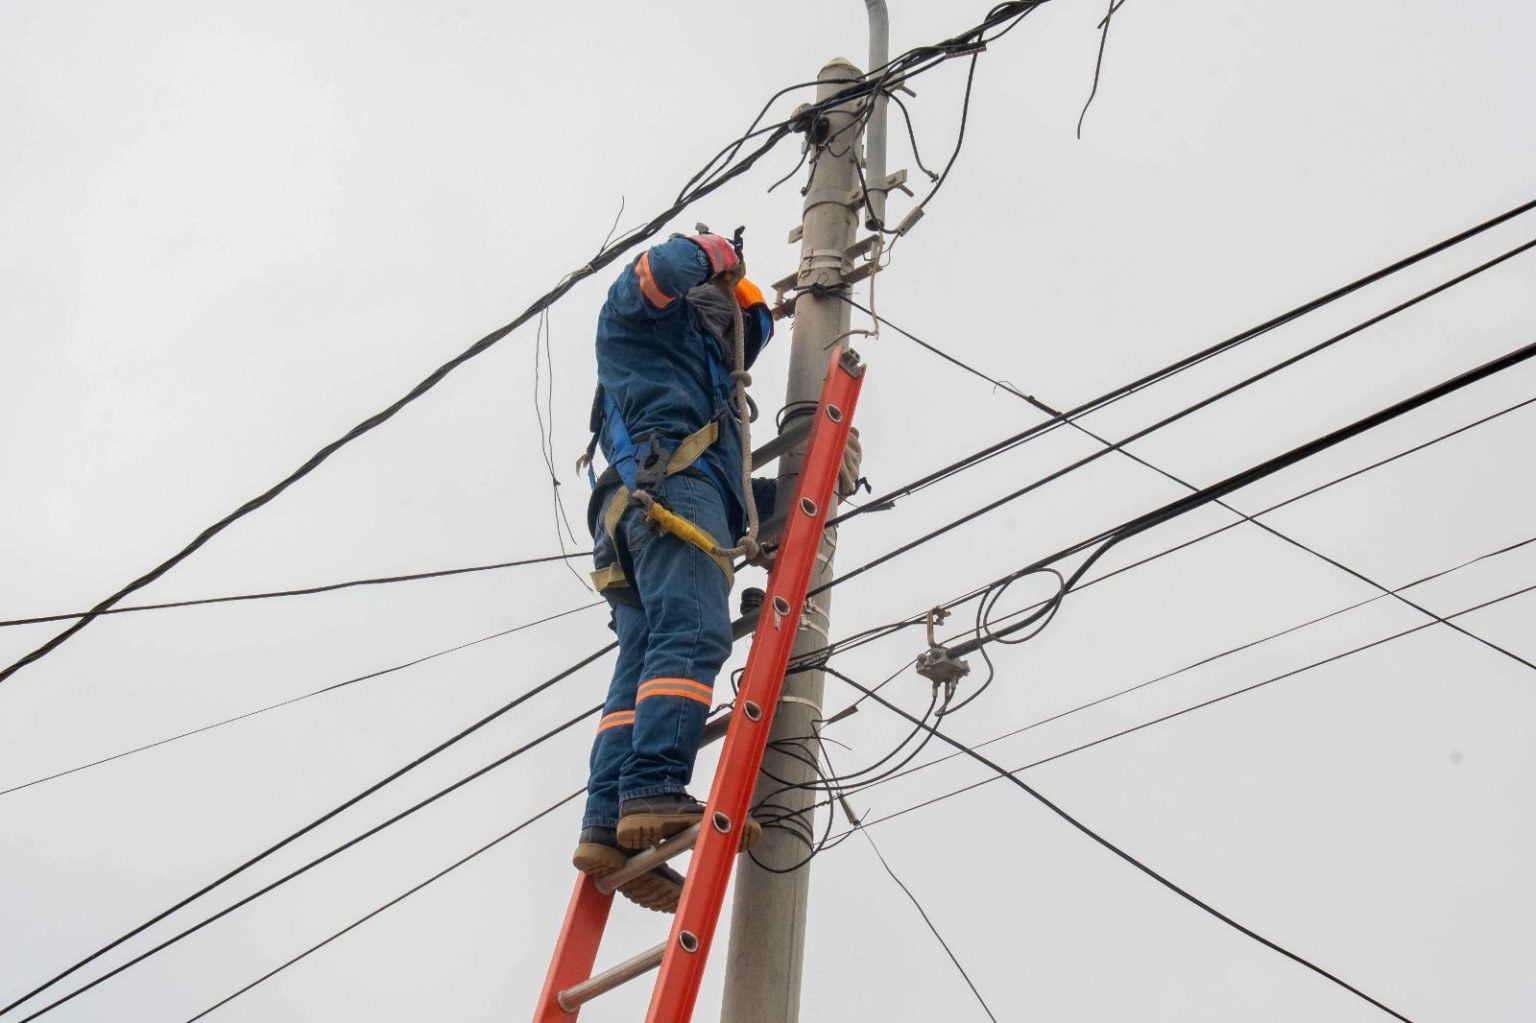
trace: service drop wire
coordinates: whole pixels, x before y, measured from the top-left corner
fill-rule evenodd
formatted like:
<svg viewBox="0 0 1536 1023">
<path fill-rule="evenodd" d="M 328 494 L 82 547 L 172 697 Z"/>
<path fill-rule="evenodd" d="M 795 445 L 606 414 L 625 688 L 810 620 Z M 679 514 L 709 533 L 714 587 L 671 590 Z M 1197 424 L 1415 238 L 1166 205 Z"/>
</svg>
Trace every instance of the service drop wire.
<svg viewBox="0 0 1536 1023">
<path fill-rule="evenodd" d="M 1522 549 L 1536 543 L 1536 536 L 1531 536 L 1395 587 L 1390 593 L 1377 594 L 1257 638 L 1249 640 L 1199 658 L 1180 667 L 1036 720 L 974 744 L 973 748 L 980 749 L 1113 701 L 1226 658 L 1307 629 L 1388 597 L 1393 593 L 1409 590 L 1453 574 L 1473 565 Z M 909 776 L 958 757 L 960 753 L 950 753 L 890 776 L 879 784 Z M 882 816 L 865 824 L 874 824 L 968 790 L 975 786 L 968 786 L 913 807 Z M 1481 605 L 1445 616 L 1441 621 L 1449 625 L 1452 620 L 1488 605 Z M 1080 593 L 1089 587 L 1113 576 L 1100 576 L 1082 585 L 1074 592 Z M 1339 654 L 1299 669 L 1308 670 L 1336 660 Z M 1108 739 L 1101 739 L 1050 758 L 1055 759 Z M 1038 761 L 1016 769 L 1021 772 L 1046 761 Z M 1373 643 L 1348 652 L 1343 656 L 1378 645 Z M 860 787 L 860 791 L 875 787 L 874 783 Z M 830 805 L 830 801 L 822 801 L 817 807 Z M 875 685 L 874 689 L 878 692 L 882 685 Z M 1244 687 L 1243 693 L 1254 687 Z M 1266 680 L 1266 684 L 1279 679 Z M 986 654 L 985 647 L 979 653 Z M 1408 633 L 1399 633 L 1397 638 Z"/>
<path fill-rule="evenodd" d="M 307 834 L 492 722 L 617 648 L 617 643 L 611 642 L 526 691 L 309 822 L 148 919 L 127 931 L 0 1008 L 0 1013 L 9 1012 L 114 949 Z M 86 988 L 80 988 L 66 998 L 72 998 Z M 88 987 L 95 986 L 103 977 L 91 982 Z"/>
<path fill-rule="evenodd" d="M 67 628 L 0 671 L 0 683 L 52 652 L 126 597 L 157 580 L 235 522 L 266 505 L 325 462 L 338 450 L 393 418 L 401 410 L 431 390 L 457 368 L 480 355 L 555 304 L 582 281 L 606 267 L 635 246 L 655 236 L 682 211 L 750 170 L 763 156 L 824 111 L 874 92 L 876 79 L 860 79 L 822 101 L 806 105 L 793 116 L 770 127 L 756 129 L 728 147 L 735 163 L 707 174 L 711 162 L 694 185 L 686 186 L 672 205 L 595 253 L 585 264 L 563 276 L 557 284 L 508 323 L 495 329 L 431 372 L 404 395 L 321 448 L 284 478 L 201 531 L 183 548 L 93 606 Z M 888 84 L 895 86 L 935 66 L 950 53 L 973 45 L 988 29 L 1017 18 L 1043 1 L 1028 0 L 996 6 L 983 22 L 942 43 L 909 51 L 896 60 L 936 53 L 937 59 L 892 78 Z M 760 134 L 764 141 L 740 157 L 738 143 Z"/>
<path fill-rule="evenodd" d="M 1536 203 L 1533 199 L 1365 275 L 1351 282 L 1130 382 L 1120 385 L 1053 418 L 986 446 L 934 471 L 884 493 L 877 499 L 856 509 L 841 513 L 829 521 L 829 525 L 839 524 L 860 515 L 889 509 L 899 499 L 915 493 L 1061 426 L 1066 422 L 1115 403 L 1136 392 L 1258 338 L 1276 329 L 1535 209 Z M 1483 266 L 1472 270 L 1473 275 L 1489 267 Z M 1517 253 L 1510 252 L 1499 258 L 1504 260 Z"/>
<path fill-rule="evenodd" d="M 1020 766 L 1015 773 L 1039 767 L 1182 717 L 1373 649 L 1379 648 L 1434 627 L 1442 622 L 1430 620 L 1333 654 L 1239 688 L 1079 744 Z M 1536 592 L 1536 584 L 1529 584 L 1446 615 L 1445 620 L 1452 621 L 1523 596 Z M 990 777 L 867 822 L 865 826 L 872 826 L 943 801 L 997 780 Z M 994 742 L 1008 736 L 1000 736 L 986 742 Z"/>
<path fill-rule="evenodd" d="M 985 756 L 940 731 L 937 726 L 925 725 L 938 739 L 982 764 L 1013 784 L 1058 817 L 1099 845 L 1170 891 L 1241 933 L 1330 981 L 1404 1023 L 1413 1021 L 1330 971 L 1249 928 L 1186 889 L 1098 833 L 1033 787 Z M 834 672 L 835 676 L 861 693 L 910 723 L 919 723 L 914 716 L 847 676 Z"/>
<path fill-rule="evenodd" d="M 1281 371 L 1361 333 L 1365 330 L 1536 247 L 1533 239 L 1453 277 L 1355 325 L 1217 391 L 1115 442 L 959 517 L 855 568 L 838 576 L 838 583 L 853 578 L 1034 491 L 1039 488 L 1220 401 Z M 1017 436 L 1028 438 L 1064 426 L 1067 420 L 1085 413 L 1080 406 Z M 831 521 L 840 521 L 854 515 L 850 513 Z M 810 597 L 820 592 L 823 588 L 811 590 Z M 880 503 L 888 506 L 888 494 Z"/>
<path fill-rule="evenodd" d="M 330 684 L 303 694 L 268 704 L 82 764 L 0 789 L 0 797 L 37 785 L 113 762 L 187 738 L 242 721 L 360 683 L 408 669 L 433 660 L 597 607 L 606 605 L 605 601 L 599 600 L 567 609 L 487 635 L 426 654 L 386 667 Z"/>
<path fill-rule="evenodd" d="M 1020 569 L 939 605 L 948 610 L 985 597 L 999 586 L 1040 571 L 1065 558 L 1099 545 L 1099 550 L 1068 579 L 1067 589 L 1051 600 L 1055 601 L 1077 588 L 1084 573 L 1111 545 L 1157 524 L 1282 469 L 1366 430 L 1531 358 L 1534 346 L 1527 345 L 1347 426 L 1232 477 L 1055 552 Z M 1262 515 L 1446 439 L 1526 405 L 1527 400 L 1319 486 L 1257 513 Z M 825 657 L 872 642 L 898 631 L 922 624 L 926 615 L 920 614 L 841 639 L 825 648 Z M 946 648 L 954 657 L 981 650 L 998 635 L 1008 636 L 1033 625 L 1050 602 L 1041 602 L 1018 623 Z M 1114 571 L 1081 586 L 1092 585 L 1239 525 L 1239 521 Z"/>
<path fill-rule="evenodd" d="M 602 708 L 601 704 L 589 708 L 455 782 L 353 837 L 347 841 L 184 929 L 22 1018 L 19 1023 L 29 1023 L 208 926 L 297 877 L 324 863 L 478 778 L 532 750 L 578 724 L 598 715 Z"/>
<path fill-rule="evenodd" d="M 539 811 L 510 829 L 356 920 L 282 963 L 188 1019 L 185 1023 L 194 1023 L 335 941 L 360 926 L 521 832 L 526 828 L 585 794 L 583 787 Z"/>
<path fill-rule="evenodd" d="M 1073 548 L 1074 552 L 1085 549 L 1088 543 L 1104 541 L 1070 577 L 1062 593 L 1069 591 L 1101 556 L 1117 543 L 1265 477 L 1444 396 L 1536 356 L 1536 343 L 1532 343 L 1466 372 L 1263 463 L 1139 517 L 1106 534 Z M 1345 982 L 1243 927 L 1179 888 L 1087 829 L 1018 779 L 1008 775 L 1019 786 L 1099 842 L 1171 889 L 1252 937 L 1319 972 L 1397 1017 L 1395 1012 Z M 1013 625 L 991 631 L 949 649 L 958 657 L 1026 628 L 1039 619 L 1039 612 Z M 825 670 L 849 682 L 871 698 L 1000 772 L 999 767 L 898 708 L 831 668 Z M 1063 554 L 1001 578 L 993 587 L 1002 586 L 1040 569 Z M 45 1008 L 42 1013 L 99 983 L 105 976 Z M 1060 603 L 1060 593 L 1050 603 Z M 194 930 L 213 921 L 212 917 Z"/>
<path fill-rule="evenodd" d="M 1216 500 L 1216 505 L 1274 537 L 1369 585 L 1385 594 L 1390 593 L 1383 584 L 1343 562 L 1224 501 Z M 1024 393 L 1007 382 L 997 380 L 911 333 L 888 319 L 883 319 L 884 325 L 929 351 L 972 374 L 988 381 L 1048 416 L 1061 417 L 1063 413 L 1035 396 Z M 1446 622 L 1429 609 L 1399 594 L 1391 594 L 1404 605 L 1448 625 L 1455 631 L 1535 671 L 1536 664 L 1506 648 L 1462 626 Z M 1195 484 L 1133 452 L 1123 444 L 1116 449 L 1121 456 L 1193 493 L 1199 489 Z M 1062 420 L 1068 425 L 1104 447 L 1115 447 L 1105 436 L 1083 425 L 1080 420 Z M 977 627 L 980 631 L 992 617 L 991 607 L 984 607 L 977 613 Z M 1002 596 L 1000 591 L 989 599 L 993 607 Z M 991 663 L 988 657 L 989 675 L 981 690 L 991 683 Z M 1022 643 L 1026 638 L 1002 640 L 1006 643 Z M 858 303 L 845 299 L 856 308 L 863 309 Z M 1043 622 L 1037 627 L 1043 629 L 1048 622 Z M 978 690 L 967 702 L 976 698 Z"/>
<path fill-rule="evenodd" d="M 1072 549 L 999 579 L 988 588 L 1003 586 L 1052 562 L 1095 543 L 1100 544 L 1069 577 L 1064 592 L 1069 592 L 1092 565 L 1117 544 L 1264 478 L 1452 393 L 1526 361 L 1536 355 L 1536 341 L 1483 364 L 1273 458 L 1151 511 Z M 1038 611 L 1018 622 L 1000 629 L 995 629 L 949 648 L 952 655 L 961 656 L 979 649 L 987 643 L 1015 633 L 1032 625 L 1039 615 Z"/>
<path fill-rule="evenodd" d="M 283 480 L 205 529 L 184 548 L 146 574 L 97 604 L 66 630 L 0 672 L 0 682 L 57 648 L 126 596 L 153 582 L 240 518 L 266 505 L 344 446 L 383 423 L 438 384 L 456 368 L 479 355 L 563 297 L 579 282 L 612 262 L 626 250 L 655 235 L 684 208 L 742 174 L 808 117 L 873 91 L 874 81 L 857 81 L 821 103 L 808 105 L 797 117 L 752 134 L 766 134 L 766 140 L 731 167 L 714 174 L 679 198 L 673 206 L 599 251 L 587 264 L 563 277 L 555 287 L 509 323 L 487 335 L 432 372 L 404 396 L 321 449 Z M 9 1011 L 301 836 L 534 695 L 614 649 L 611 643 L 517 699 L 475 723 L 432 750 L 191 895 L 0 1008 L 0 1014 Z M 936 52 L 961 48 L 982 32 L 1039 5 L 1035 1 L 999 5 L 980 26 L 928 50 Z M 932 63 L 890 81 L 893 86 L 931 67 Z"/>
</svg>

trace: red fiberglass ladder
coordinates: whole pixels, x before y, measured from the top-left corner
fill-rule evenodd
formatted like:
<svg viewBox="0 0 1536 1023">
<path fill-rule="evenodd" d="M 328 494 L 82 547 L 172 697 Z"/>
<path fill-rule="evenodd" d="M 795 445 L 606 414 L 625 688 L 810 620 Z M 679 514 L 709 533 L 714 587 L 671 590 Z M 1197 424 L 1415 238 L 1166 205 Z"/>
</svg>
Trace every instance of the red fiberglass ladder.
<svg viewBox="0 0 1536 1023">
<path fill-rule="evenodd" d="M 579 873 L 534 1019 L 536 1023 L 567 1023 L 576 1019 L 582 1004 L 660 965 L 646 1023 L 685 1023 L 690 1020 L 738 846 L 738 823 L 746 818 L 825 525 L 864 372 L 856 353 L 845 351 L 833 356 L 811 427 L 807 449 L 761 609 L 702 823 L 631 859 L 625 867 L 596 881 Z M 594 976 L 592 970 L 617 887 L 692 847 L 694 851 L 668 941 Z"/>
</svg>

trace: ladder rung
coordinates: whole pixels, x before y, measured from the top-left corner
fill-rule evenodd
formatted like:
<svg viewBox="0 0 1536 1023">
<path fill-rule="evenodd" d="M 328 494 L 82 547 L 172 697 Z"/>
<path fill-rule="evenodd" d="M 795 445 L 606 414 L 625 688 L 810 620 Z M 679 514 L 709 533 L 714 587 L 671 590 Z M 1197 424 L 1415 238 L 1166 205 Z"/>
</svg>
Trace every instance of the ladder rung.
<svg viewBox="0 0 1536 1023">
<path fill-rule="evenodd" d="M 663 942 L 652 948 L 591 977 L 587 980 L 559 992 L 557 999 L 561 1008 L 568 1012 L 574 1012 L 583 1004 L 654 969 L 660 964 L 667 943 Z"/>
<path fill-rule="evenodd" d="M 604 894 L 610 894 L 629 881 L 641 876 L 693 847 L 697 843 L 701 825 L 696 824 L 657 845 L 632 856 L 623 867 L 609 874 L 594 879 L 595 886 Z"/>
</svg>

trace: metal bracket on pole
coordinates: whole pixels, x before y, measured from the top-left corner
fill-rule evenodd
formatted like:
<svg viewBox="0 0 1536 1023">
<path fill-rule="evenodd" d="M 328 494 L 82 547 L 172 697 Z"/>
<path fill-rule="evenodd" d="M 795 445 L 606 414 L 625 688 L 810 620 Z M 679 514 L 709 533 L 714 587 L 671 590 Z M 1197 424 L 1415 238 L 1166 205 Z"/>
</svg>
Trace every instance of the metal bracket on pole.
<svg viewBox="0 0 1536 1023">
<path fill-rule="evenodd" d="M 794 310 L 793 292 L 799 287 L 803 276 L 813 271 L 828 271 L 836 275 L 836 286 L 850 285 L 862 281 L 877 271 L 871 255 L 882 238 L 878 235 L 869 235 L 843 250 L 813 250 L 803 256 L 800 268 L 794 273 L 772 283 L 775 294 L 775 302 L 771 312 L 776 320 L 793 316 Z M 906 171 L 898 171 L 890 180 L 900 179 L 905 192 Z"/>
</svg>

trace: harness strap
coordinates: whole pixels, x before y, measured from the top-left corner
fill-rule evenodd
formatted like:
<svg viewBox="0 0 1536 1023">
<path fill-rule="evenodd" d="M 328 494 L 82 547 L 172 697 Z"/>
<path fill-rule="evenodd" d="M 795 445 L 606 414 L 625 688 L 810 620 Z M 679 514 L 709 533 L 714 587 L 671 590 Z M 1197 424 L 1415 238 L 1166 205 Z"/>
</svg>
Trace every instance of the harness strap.
<svg viewBox="0 0 1536 1023">
<path fill-rule="evenodd" d="M 734 571 L 730 560 L 715 553 L 720 547 L 711 534 L 691 521 L 667 509 L 658 503 L 652 503 L 647 510 L 645 521 L 660 531 L 672 534 L 703 551 L 726 577 L 728 587 L 734 585 Z M 617 533 L 619 523 L 633 500 L 627 488 L 620 486 L 606 504 L 602 517 L 602 526 L 617 550 L 622 545 Z M 610 588 L 633 586 L 624 572 L 621 563 L 617 561 L 611 565 L 591 573 L 595 589 L 600 593 Z"/>
<path fill-rule="evenodd" d="M 628 587 L 630 584 L 620 564 L 616 562 L 608 566 L 590 573 L 594 588 L 601 594 L 606 590 L 619 587 Z"/>
</svg>

